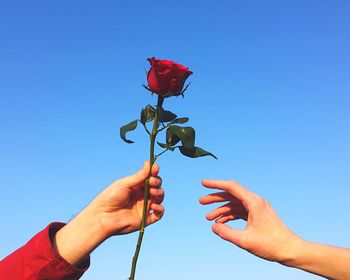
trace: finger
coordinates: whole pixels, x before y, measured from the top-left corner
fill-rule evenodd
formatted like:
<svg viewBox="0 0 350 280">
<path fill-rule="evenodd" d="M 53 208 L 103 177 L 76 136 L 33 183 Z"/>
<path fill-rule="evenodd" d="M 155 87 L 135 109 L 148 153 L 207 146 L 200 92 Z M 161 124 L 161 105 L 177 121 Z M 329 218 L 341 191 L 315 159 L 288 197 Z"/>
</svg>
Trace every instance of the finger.
<svg viewBox="0 0 350 280">
<path fill-rule="evenodd" d="M 252 200 L 254 200 L 257 195 L 233 181 L 213 180 L 202 180 L 202 185 L 208 188 L 219 189 L 223 190 L 228 192 L 239 200 L 246 205 L 250 204 Z"/>
<path fill-rule="evenodd" d="M 225 224 L 218 223 L 214 223 L 212 227 L 212 231 L 216 234 L 223 239 L 228 241 L 242 248 L 242 241 L 244 237 L 244 233 L 246 233 L 242 230 L 236 230 L 232 228 Z"/>
<path fill-rule="evenodd" d="M 153 224 L 154 223 L 158 221 L 163 217 L 165 209 L 164 208 L 162 205 L 154 204 L 153 205 L 152 203 L 151 208 L 153 211 L 148 215 L 147 220 L 147 225 Z"/>
<path fill-rule="evenodd" d="M 162 213 L 163 213 L 165 208 L 164 207 L 163 205 L 152 203 L 150 207 L 150 208 L 153 212 Z"/>
<path fill-rule="evenodd" d="M 225 223 L 229 221 L 241 219 L 242 218 L 237 215 L 231 214 L 228 215 L 226 215 L 222 216 L 214 221 L 216 222 L 214 223 Z"/>
<path fill-rule="evenodd" d="M 152 167 L 152 169 L 151 173 L 152 177 L 157 177 L 160 170 L 160 168 L 158 164 L 154 163 Z"/>
<path fill-rule="evenodd" d="M 151 177 L 149 180 L 149 186 L 152 188 L 158 188 L 162 185 L 162 181 L 161 177 L 157 176 L 155 177 Z"/>
<path fill-rule="evenodd" d="M 151 202 L 154 202 L 159 204 L 163 202 L 165 194 L 163 189 L 161 188 L 157 189 L 153 188 L 150 189 Z"/>
<path fill-rule="evenodd" d="M 229 193 L 225 191 L 226 192 L 220 192 L 209 194 L 199 199 L 199 202 L 203 205 L 205 205 L 219 202 L 230 201 L 234 202 L 241 203 L 238 199 L 234 197 Z"/>
<path fill-rule="evenodd" d="M 121 179 L 119 182 L 121 184 L 125 184 L 131 187 L 138 187 L 144 183 L 145 179 L 147 179 L 149 175 L 150 166 L 150 162 L 149 161 L 145 161 L 143 167 L 138 171 L 132 175 L 126 177 Z"/>
<path fill-rule="evenodd" d="M 231 204 L 232 203 L 228 203 L 224 205 L 213 210 L 213 211 L 206 215 L 206 217 L 208 220 L 212 220 L 217 218 L 223 215 L 232 214 L 237 215 L 241 215 L 245 213 L 246 211 L 244 207 Z"/>
<path fill-rule="evenodd" d="M 229 221 L 241 219 L 245 221 L 247 221 L 248 217 L 248 214 L 246 213 L 229 213 L 231 214 L 227 214 L 223 215 L 215 220 L 216 223 L 225 223 Z"/>
</svg>

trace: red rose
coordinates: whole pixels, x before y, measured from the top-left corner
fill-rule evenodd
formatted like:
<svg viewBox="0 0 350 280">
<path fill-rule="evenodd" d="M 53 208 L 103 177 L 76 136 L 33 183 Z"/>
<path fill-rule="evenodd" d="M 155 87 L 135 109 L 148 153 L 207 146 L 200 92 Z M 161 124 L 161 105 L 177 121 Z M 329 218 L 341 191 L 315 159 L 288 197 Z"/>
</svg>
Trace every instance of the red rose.
<svg viewBox="0 0 350 280">
<path fill-rule="evenodd" d="M 192 73 L 188 68 L 184 66 L 168 60 L 158 60 L 153 57 L 148 59 L 151 65 L 151 67 L 147 75 L 148 84 L 149 88 L 152 92 L 156 93 L 161 96 L 165 97 L 176 96 L 180 95 L 183 89 L 186 80 Z"/>
</svg>

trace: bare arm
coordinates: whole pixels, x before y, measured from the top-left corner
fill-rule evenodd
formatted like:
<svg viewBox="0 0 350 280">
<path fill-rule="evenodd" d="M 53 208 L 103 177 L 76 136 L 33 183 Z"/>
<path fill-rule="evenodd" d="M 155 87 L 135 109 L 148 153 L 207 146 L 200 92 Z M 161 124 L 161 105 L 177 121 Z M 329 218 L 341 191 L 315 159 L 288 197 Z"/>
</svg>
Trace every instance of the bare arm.
<svg viewBox="0 0 350 280">
<path fill-rule="evenodd" d="M 226 202 L 226 204 L 220 206 L 207 215 L 207 220 L 216 220 L 212 228 L 213 232 L 222 238 L 257 256 L 271 261 L 275 261 L 288 266 L 294 267 L 331 279 L 350 279 L 350 250 L 305 241 L 290 230 L 286 226 L 280 219 L 269 203 L 264 199 L 233 181 L 203 180 L 202 185 L 208 188 L 221 190 L 221 192 L 213 193 L 205 196 L 200 199 L 200 204 L 210 204 L 220 202 Z M 245 230 L 235 230 L 224 223 L 237 219 L 242 219 L 247 222 Z"/>
</svg>

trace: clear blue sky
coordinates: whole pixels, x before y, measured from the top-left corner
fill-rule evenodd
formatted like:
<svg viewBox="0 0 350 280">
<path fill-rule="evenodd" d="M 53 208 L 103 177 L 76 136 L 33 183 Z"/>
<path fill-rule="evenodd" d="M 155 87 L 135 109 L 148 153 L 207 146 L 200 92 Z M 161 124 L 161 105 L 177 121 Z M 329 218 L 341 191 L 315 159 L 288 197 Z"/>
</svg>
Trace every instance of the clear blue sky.
<svg viewBox="0 0 350 280">
<path fill-rule="evenodd" d="M 317 279 L 317 277 L 256 258 L 213 235 L 204 216 L 212 208 L 199 205 L 198 198 L 208 192 L 199 185 L 202 178 L 234 179 L 269 200 L 288 226 L 305 239 L 350 247 L 350 131 L 350 22 L 348 1 L 293 0 L 289 1 L 25 1 L 1 0 L 0 5 L 0 177 L 1 181 L 0 212 L 0 259 L 21 245 L 52 221 L 67 221 L 76 214 L 102 189 L 112 181 L 137 170 L 148 156 L 148 145 L 143 130 L 133 133 L 134 145 L 127 145 L 119 139 L 119 126 L 138 117 L 141 107 L 157 102 L 141 86 L 145 81 L 146 58 L 152 56 L 176 61 L 190 67 L 194 74 L 191 78 L 192 83 L 185 97 L 166 100 L 165 108 L 192 119 L 190 124 L 196 128 L 198 145 L 215 153 L 219 158 L 188 159 L 176 153 L 168 154 L 159 160 L 166 193 L 166 214 L 162 221 L 147 230 L 139 262 L 138 279 L 200 279 L 204 280 L 223 279 Z M 82 280 L 127 279 L 137 234 L 112 238 L 93 253 L 91 267 Z"/>
</svg>

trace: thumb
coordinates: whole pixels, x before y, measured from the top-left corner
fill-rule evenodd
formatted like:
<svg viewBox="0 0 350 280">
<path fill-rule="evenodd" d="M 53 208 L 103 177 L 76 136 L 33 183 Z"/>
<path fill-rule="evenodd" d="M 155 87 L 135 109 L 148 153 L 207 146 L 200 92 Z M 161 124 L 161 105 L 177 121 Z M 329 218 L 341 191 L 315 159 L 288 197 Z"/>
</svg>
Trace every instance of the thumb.
<svg viewBox="0 0 350 280">
<path fill-rule="evenodd" d="M 148 178 L 150 171 L 150 163 L 149 161 L 145 161 L 143 167 L 138 171 L 132 175 L 126 177 L 122 179 L 122 182 L 130 186 L 131 187 L 139 186 L 142 183 Z"/>
<path fill-rule="evenodd" d="M 234 244 L 242 248 L 242 241 L 243 239 L 244 231 L 234 229 L 225 224 L 218 223 L 214 223 L 212 227 L 212 231 L 216 234 L 221 238 Z"/>
</svg>

